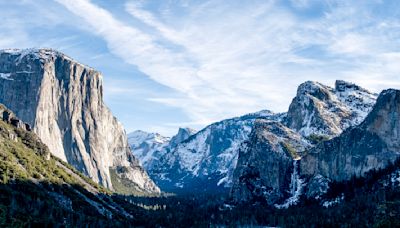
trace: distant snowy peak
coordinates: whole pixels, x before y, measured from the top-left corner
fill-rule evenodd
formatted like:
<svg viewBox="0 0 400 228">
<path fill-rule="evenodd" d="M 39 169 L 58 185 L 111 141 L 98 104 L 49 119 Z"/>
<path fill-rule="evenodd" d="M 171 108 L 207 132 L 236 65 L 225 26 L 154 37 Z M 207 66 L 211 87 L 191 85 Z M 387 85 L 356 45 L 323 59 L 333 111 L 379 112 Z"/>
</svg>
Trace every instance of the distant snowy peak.
<svg viewBox="0 0 400 228">
<path fill-rule="evenodd" d="M 345 129 L 351 126 L 361 123 L 372 108 L 376 101 L 377 94 L 372 93 L 354 84 L 347 82 L 338 80 L 335 84 L 335 89 L 317 82 L 308 81 L 300 85 L 297 91 L 297 95 L 293 100 L 289 108 L 285 122 L 287 126 L 297 131 L 305 136 L 320 135 L 331 137 L 338 135 Z"/>
<path fill-rule="evenodd" d="M 141 130 L 137 130 L 128 134 L 128 142 L 133 153 L 135 157 L 137 157 L 142 166 L 147 170 L 149 165 L 155 158 L 155 152 L 161 150 L 169 144 L 170 138 L 161 135 L 157 133 L 149 133 Z"/>
<path fill-rule="evenodd" d="M 201 188 L 229 187 L 232 183 L 233 172 L 237 162 L 239 149 L 244 141 L 247 140 L 256 119 L 267 119 L 279 121 L 286 115 L 282 114 L 276 114 L 270 111 L 264 110 L 259 112 L 249 114 L 239 117 L 223 120 L 209 125 L 186 140 L 183 141 L 170 151 L 159 163 L 156 169 L 148 171 L 152 176 L 164 189 L 171 190 L 175 187 L 185 188 L 189 186 L 197 185 Z"/>
<path fill-rule="evenodd" d="M 151 170 L 154 166 L 159 164 L 159 160 L 167 153 L 174 148 L 179 144 L 187 139 L 191 136 L 196 133 L 196 130 L 189 128 L 179 128 L 178 133 L 174 136 L 172 138 L 163 136 L 158 133 L 149 133 L 144 131 L 138 130 L 128 134 L 128 142 L 131 148 L 133 154 L 138 158 L 140 162 L 146 170 Z"/>
<path fill-rule="evenodd" d="M 311 141 L 309 137 L 315 134 L 319 137 L 332 137 L 339 134 L 346 128 L 360 123 L 371 109 L 375 102 L 376 95 L 354 84 L 338 80 L 334 88 L 315 82 L 308 81 L 300 85 L 296 96 L 290 106 L 288 113 L 274 113 L 268 110 L 264 110 L 229 119 L 224 120 L 210 124 L 198 132 L 185 128 L 180 128 L 177 134 L 170 139 L 156 141 L 156 135 L 139 131 L 128 135 L 134 155 L 138 157 L 144 167 L 161 188 L 166 191 L 196 191 L 195 189 L 203 191 L 232 186 L 234 182 L 234 171 L 237 166 L 240 151 L 246 151 L 247 142 L 254 126 L 255 122 L 264 123 L 262 131 L 266 137 L 277 143 L 276 151 L 282 150 L 286 138 L 290 138 L 292 143 L 289 147 L 297 151 L 297 147 L 308 147 Z M 287 131 L 289 136 L 280 136 Z M 262 162 L 265 158 L 261 157 L 257 158 Z"/>
<path fill-rule="evenodd" d="M 158 133 L 149 133 L 144 131 L 138 130 L 135 131 L 128 134 L 128 141 L 131 146 L 139 146 L 144 142 L 158 144 L 163 144 L 169 141 L 171 139 L 168 137 L 163 136 Z"/>
<path fill-rule="evenodd" d="M 174 147 L 185 140 L 187 140 L 190 136 L 194 135 L 197 131 L 193 129 L 189 128 L 179 128 L 178 133 L 174 136 L 171 139 L 169 145 L 170 147 Z"/>
</svg>

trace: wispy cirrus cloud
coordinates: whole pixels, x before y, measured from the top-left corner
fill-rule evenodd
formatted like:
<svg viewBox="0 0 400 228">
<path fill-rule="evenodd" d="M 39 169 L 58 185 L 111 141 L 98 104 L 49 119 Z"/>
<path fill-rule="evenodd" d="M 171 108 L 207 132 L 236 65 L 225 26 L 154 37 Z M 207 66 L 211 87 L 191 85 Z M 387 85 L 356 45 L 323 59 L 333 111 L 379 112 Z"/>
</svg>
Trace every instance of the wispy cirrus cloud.
<svg viewBox="0 0 400 228">
<path fill-rule="evenodd" d="M 182 96 L 178 98 L 155 97 L 150 100 L 181 107 L 195 120 L 205 123 L 222 118 L 245 113 L 263 108 L 268 101 L 279 103 L 279 96 L 273 96 L 283 90 L 277 88 L 267 75 L 279 72 L 273 64 L 280 59 L 290 62 L 303 61 L 290 53 L 290 43 L 295 37 L 288 39 L 274 39 L 273 34 L 284 33 L 287 27 L 294 25 L 290 15 L 282 11 L 274 13 L 269 15 L 270 20 L 260 22 L 259 17 L 266 13 L 273 6 L 272 2 L 259 4 L 259 7 L 238 8 L 233 12 L 224 15 L 233 20 L 219 20 L 220 15 L 227 9 L 219 4 L 207 2 L 194 9 L 189 8 L 188 16 L 184 24 L 180 24 L 178 28 L 172 28 L 162 22 L 151 13 L 142 9 L 136 4 L 130 3 L 126 4 L 126 10 L 145 25 L 157 30 L 158 36 L 151 35 L 136 27 L 127 25 L 119 21 L 108 12 L 88 1 L 76 1 L 73 5 L 68 1 L 58 1 L 66 6 L 70 11 L 82 16 L 98 34 L 104 37 L 112 51 L 127 61 L 138 66 L 140 70 L 158 82 L 182 92 Z M 215 21 L 214 23 L 201 23 L 205 17 Z M 285 79 L 276 77 L 274 82 L 285 81 Z M 267 91 L 261 95 L 259 91 Z M 240 14 L 244 15 L 235 19 Z"/>
<path fill-rule="evenodd" d="M 127 1 L 115 8 L 104 2 L 85 0 L 55 0 L 52 4 L 48 4 L 43 0 L 22 2 L 37 11 L 33 15 L 45 15 L 33 20 L 37 27 L 64 27 L 78 29 L 98 37 L 104 41 L 109 52 L 135 67 L 150 79 L 175 91 L 158 93 L 156 89 L 146 93 L 148 87 L 132 86 L 128 83 L 119 86 L 117 79 L 108 79 L 109 88 L 107 92 L 116 98 L 118 94 L 136 97 L 140 95 L 150 103 L 156 102 L 163 105 L 179 108 L 184 111 L 191 121 L 184 119 L 185 123 L 200 127 L 213 121 L 267 108 L 276 111 L 285 111 L 295 93 L 297 85 L 306 80 L 314 80 L 330 84 L 336 79 L 350 80 L 377 91 L 387 87 L 399 87 L 400 33 L 399 9 L 395 7 L 395 2 L 385 1 L 352 1 L 336 0 L 314 1 L 307 0 L 269 1 L 254 0 L 250 1 L 221 1 Z M 26 20 L 21 26 L 21 18 L 9 16 L 9 23 L 0 24 L 0 28 L 11 32 L 11 39 L 0 35 L 0 46 L 11 46 L 25 42 L 28 47 L 31 43 L 32 35 L 36 29 L 28 30 L 32 22 Z M 79 48 L 80 42 L 73 35 L 67 34 L 72 40 L 44 39 L 46 45 L 70 49 L 71 45 Z M 100 52 L 89 56 L 91 61 L 105 61 L 109 56 L 105 49 Z M 175 123 L 166 124 L 161 129 L 171 128 Z M 52 10 L 46 12 L 44 5 L 50 5 Z M 137 92 L 129 92 L 129 88 L 136 88 Z M 11 29 L 13 22 L 16 29 Z M 65 17 L 58 17 L 61 13 Z"/>
<path fill-rule="evenodd" d="M 187 3 L 183 9 L 168 8 L 168 4 L 159 6 L 158 10 L 146 10 L 146 2 L 127 2 L 124 10 L 141 23 L 130 25 L 119 21 L 109 12 L 86 0 L 75 0 L 73 5 L 69 1 L 57 0 L 63 5 L 90 24 L 96 33 L 104 37 L 113 52 L 128 62 L 137 65 L 140 70 L 156 81 L 182 93 L 181 97 L 152 97 L 150 100 L 181 108 L 195 121 L 204 123 L 264 108 L 269 108 L 281 111 L 285 110 L 298 83 L 307 80 L 316 80 L 332 83 L 333 79 L 345 77 L 358 83 L 364 77 L 359 74 L 375 75 L 364 70 L 371 70 L 366 65 L 378 59 L 384 62 L 396 61 L 393 57 L 383 57 L 394 41 L 384 34 L 375 26 L 384 22 L 371 18 L 371 9 L 364 4 L 357 6 L 340 1 L 327 1 L 325 11 L 319 19 L 301 20 L 297 13 L 273 1 L 254 1 L 250 4 L 235 2 L 231 4 L 221 1 L 208 1 L 201 3 Z M 291 1 L 294 8 L 312 8 L 312 1 Z M 319 46 L 319 52 L 313 54 L 305 50 Z M 389 43 L 389 48 L 384 47 Z"/>
</svg>

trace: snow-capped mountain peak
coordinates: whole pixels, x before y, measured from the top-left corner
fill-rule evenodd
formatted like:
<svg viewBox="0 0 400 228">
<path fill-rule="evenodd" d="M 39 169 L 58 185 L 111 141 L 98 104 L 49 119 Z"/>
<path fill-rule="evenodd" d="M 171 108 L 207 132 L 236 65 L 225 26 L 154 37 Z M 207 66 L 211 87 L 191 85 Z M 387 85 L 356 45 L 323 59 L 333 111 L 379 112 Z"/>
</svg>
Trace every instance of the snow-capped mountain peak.
<svg viewBox="0 0 400 228">
<path fill-rule="evenodd" d="M 176 135 L 171 138 L 170 143 L 170 147 L 174 147 L 178 145 L 180 143 L 187 139 L 192 135 L 194 135 L 197 131 L 193 129 L 189 128 L 179 128 L 178 133 Z"/>
<path fill-rule="evenodd" d="M 158 144 L 162 144 L 167 142 L 171 139 L 168 137 L 163 136 L 158 133 L 149 133 L 141 130 L 137 130 L 128 134 L 128 140 L 130 145 L 139 146 L 144 142 L 152 143 L 153 142 Z"/>
<path fill-rule="evenodd" d="M 288 127 L 292 128 L 298 131 L 303 135 L 307 137 L 313 135 L 323 135 L 328 137 L 332 137 L 337 135 L 347 128 L 361 123 L 372 108 L 376 101 L 377 94 L 372 93 L 354 84 L 347 82 L 338 80 L 335 84 L 335 88 L 330 87 L 317 82 L 308 81 L 300 85 L 297 91 L 297 95 L 293 100 L 291 104 L 285 121 Z"/>
<path fill-rule="evenodd" d="M 128 134 L 128 142 L 131 148 L 132 152 L 138 159 L 143 167 L 147 169 L 150 163 L 156 158 L 154 153 L 161 150 L 169 144 L 170 138 L 163 136 L 158 133 L 150 133 L 140 130 L 135 131 Z"/>
<path fill-rule="evenodd" d="M 376 95 L 354 84 L 342 81 L 337 81 L 335 87 L 330 87 L 317 82 L 307 81 L 299 86 L 296 96 L 291 104 L 287 113 L 274 113 L 268 110 L 264 110 L 239 117 L 223 120 L 209 125 L 196 133 L 190 129 L 180 128 L 177 135 L 172 137 L 169 141 L 165 140 L 158 144 L 154 137 L 154 133 L 151 138 L 148 133 L 138 132 L 129 135 L 131 145 L 134 153 L 139 159 L 150 175 L 164 191 L 185 191 L 185 189 L 192 191 L 198 190 L 203 191 L 219 189 L 232 186 L 234 174 L 238 161 L 240 151 L 246 151 L 246 144 L 253 129 L 254 123 L 259 119 L 275 122 L 265 131 L 270 131 L 274 134 L 266 138 L 277 139 L 286 137 L 277 137 L 283 129 L 293 131 L 292 137 L 296 133 L 295 141 L 300 141 L 303 146 L 318 141 L 319 137 L 330 138 L 339 134 L 345 129 L 361 122 L 375 103 Z M 273 126 L 279 126 L 276 131 L 271 130 Z M 131 140 L 135 134 L 137 140 Z M 313 133 L 318 136 L 313 138 Z M 300 140 L 296 138 L 302 136 Z M 300 159 L 297 155 L 295 159 Z M 279 148 L 283 147 L 277 144 Z"/>
<path fill-rule="evenodd" d="M 163 158 L 158 161 L 158 165 L 153 170 L 149 170 L 149 173 L 164 190 L 175 191 L 176 187 L 183 188 L 190 185 L 192 189 L 199 188 L 198 190 L 204 191 L 204 189 L 229 187 L 232 183 L 233 171 L 235 169 L 238 157 L 238 151 L 244 141 L 247 140 L 255 120 L 259 118 L 275 120 L 281 120 L 284 114 L 276 114 L 270 111 L 264 110 L 259 112 L 249 114 L 239 117 L 224 120 L 211 124 L 182 142 L 171 148 L 170 152 L 165 154 Z"/>
</svg>

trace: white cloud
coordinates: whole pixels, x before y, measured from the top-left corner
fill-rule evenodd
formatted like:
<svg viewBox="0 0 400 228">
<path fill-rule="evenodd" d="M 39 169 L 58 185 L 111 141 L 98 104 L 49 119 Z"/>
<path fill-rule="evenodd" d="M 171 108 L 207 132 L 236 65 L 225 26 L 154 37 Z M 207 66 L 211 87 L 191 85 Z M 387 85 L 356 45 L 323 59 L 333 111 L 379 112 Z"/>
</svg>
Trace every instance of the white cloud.
<svg viewBox="0 0 400 228">
<path fill-rule="evenodd" d="M 369 42 L 366 38 L 360 35 L 354 34 L 347 34 L 342 37 L 340 37 L 336 40 L 334 42 L 330 47 L 332 52 L 342 53 L 347 54 L 358 54 L 356 55 L 363 54 L 367 54 L 369 50 L 368 46 Z"/>
<path fill-rule="evenodd" d="M 56 0 L 69 10 L 85 20 L 90 26 L 89 31 L 93 29 L 96 34 L 101 36 L 107 41 L 109 49 L 115 54 L 119 56 L 129 63 L 137 65 L 141 71 L 145 73 L 155 80 L 163 84 L 184 92 L 195 86 L 200 86 L 202 82 L 195 75 L 192 69 L 186 64 L 183 56 L 178 53 L 175 53 L 158 45 L 153 37 L 140 31 L 133 27 L 127 25 L 116 19 L 107 11 L 93 4 L 89 1 L 83 0 Z"/>
<path fill-rule="evenodd" d="M 306 80 L 315 80 L 330 84 L 336 79 L 345 79 L 364 84 L 366 78 L 371 82 L 381 82 L 372 88 L 378 90 L 398 79 L 397 52 L 392 50 L 398 43 L 394 38 L 399 34 L 394 30 L 396 23 L 374 19 L 363 5 L 353 5 L 344 1 L 337 3 L 333 1 L 327 1 L 330 6 L 319 20 L 302 20 L 289 10 L 282 7 L 277 7 L 274 1 L 255 1 L 251 4 L 237 3 L 228 4 L 224 1 L 209 1 L 199 4 L 189 2 L 175 14 L 172 7 L 167 5 L 152 11 L 146 10 L 146 2 L 136 3 L 130 2 L 125 5 L 126 11 L 141 23 L 129 23 L 120 21 L 109 12 L 87 0 L 56 0 L 91 26 L 87 29 L 104 38 L 111 52 L 137 67 L 144 73 L 157 82 L 179 91 L 182 96 L 166 97 L 153 96 L 150 100 L 181 108 L 186 111 L 195 123 L 208 123 L 217 120 L 267 108 L 278 111 L 284 111 L 288 106 L 298 84 Z M 320 47 L 320 52 L 307 56 L 302 54 L 303 50 L 315 46 Z M 292 2 L 297 7 L 303 8 L 309 6 L 310 1 L 298 0 Z"/>
</svg>

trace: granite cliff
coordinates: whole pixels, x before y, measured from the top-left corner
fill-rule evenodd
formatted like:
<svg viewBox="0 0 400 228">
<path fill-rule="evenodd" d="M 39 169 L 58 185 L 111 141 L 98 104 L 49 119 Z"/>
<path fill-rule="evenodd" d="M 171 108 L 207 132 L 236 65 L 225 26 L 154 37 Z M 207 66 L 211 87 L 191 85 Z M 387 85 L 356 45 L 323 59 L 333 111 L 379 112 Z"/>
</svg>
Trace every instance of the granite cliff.
<svg viewBox="0 0 400 228">
<path fill-rule="evenodd" d="M 361 124 L 348 129 L 339 136 L 331 140 L 320 143 L 316 147 L 311 149 L 300 161 L 300 174 L 306 179 L 310 179 L 311 183 L 318 179 L 324 178 L 327 182 L 334 181 L 339 182 L 349 180 L 353 177 L 364 177 L 369 171 L 383 169 L 398 159 L 400 155 L 400 90 L 389 89 L 382 92 L 378 98 L 376 104 L 373 109 Z M 312 188 L 308 188 L 308 196 L 313 196 L 316 191 Z"/>
<path fill-rule="evenodd" d="M 0 51 L 0 103 L 4 103 L 8 107 L 20 118 L 31 126 L 33 130 L 49 148 L 52 154 L 67 162 L 95 181 L 111 189 L 127 185 L 134 192 L 159 193 L 159 189 L 148 176 L 130 150 L 124 129 L 103 102 L 103 81 L 100 72 L 77 62 L 62 53 L 48 49 L 33 49 L 21 50 L 9 49 Z"/>
<path fill-rule="evenodd" d="M 308 81 L 300 85 L 285 117 L 279 122 L 267 122 L 259 120 L 251 132 L 248 140 L 240 147 L 238 164 L 235 170 L 234 183 L 231 193 L 232 199 L 237 202 L 264 201 L 279 208 L 285 208 L 296 203 L 304 192 L 308 196 L 318 196 L 326 192 L 332 181 L 347 181 L 353 176 L 362 176 L 367 172 L 374 169 L 385 168 L 389 162 L 394 162 L 398 155 L 388 148 L 398 148 L 396 137 L 396 127 L 390 124 L 397 121 L 395 108 L 386 108 L 386 112 L 376 110 L 386 100 L 395 105 L 395 98 L 387 98 L 388 94 L 394 93 L 387 91 L 381 94 L 374 109 L 377 95 L 354 84 L 342 81 L 336 81 L 334 88 L 315 82 Z M 378 131 L 382 135 L 386 134 L 385 137 L 379 137 Z"/>
</svg>

